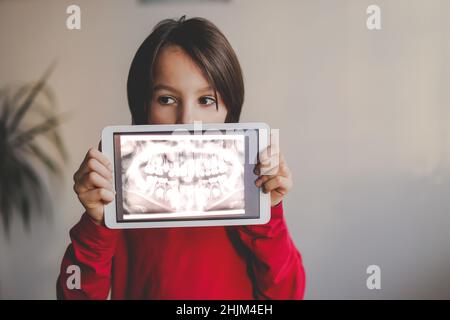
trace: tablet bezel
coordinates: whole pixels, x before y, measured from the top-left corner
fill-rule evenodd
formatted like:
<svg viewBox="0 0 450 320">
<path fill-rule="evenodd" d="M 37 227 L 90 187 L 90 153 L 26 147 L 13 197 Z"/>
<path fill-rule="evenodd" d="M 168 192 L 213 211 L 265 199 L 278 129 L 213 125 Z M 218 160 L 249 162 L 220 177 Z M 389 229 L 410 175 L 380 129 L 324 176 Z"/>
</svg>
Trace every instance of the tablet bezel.
<svg viewBox="0 0 450 320">
<path fill-rule="evenodd" d="M 102 151 L 113 165 L 113 184 L 115 187 L 114 140 L 114 133 L 143 132 L 165 132 L 177 130 L 186 130 L 190 131 L 203 130 L 257 130 L 258 134 L 258 154 L 266 149 L 269 143 L 270 132 L 270 128 L 267 124 L 258 122 L 258 123 L 199 123 L 176 125 L 132 125 L 110 126 L 105 127 L 102 131 Z M 270 219 L 270 194 L 263 193 L 261 187 L 259 190 L 259 203 L 260 213 L 259 218 L 235 218 L 204 220 L 189 220 L 153 221 L 121 222 L 117 221 L 116 204 L 116 195 L 113 201 L 104 206 L 104 215 L 105 225 L 111 229 L 159 228 L 172 227 L 220 226 L 243 225 L 253 225 L 266 224 Z"/>
</svg>

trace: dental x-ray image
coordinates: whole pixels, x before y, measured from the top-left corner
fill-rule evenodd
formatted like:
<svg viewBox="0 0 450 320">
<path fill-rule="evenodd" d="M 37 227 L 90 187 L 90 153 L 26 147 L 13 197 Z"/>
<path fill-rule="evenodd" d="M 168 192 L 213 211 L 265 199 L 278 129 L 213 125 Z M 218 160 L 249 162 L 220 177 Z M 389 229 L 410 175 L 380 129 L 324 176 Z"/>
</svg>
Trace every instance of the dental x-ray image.
<svg viewBox="0 0 450 320">
<path fill-rule="evenodd" d="M 245 153 L 244 135 L 188 135 L 121 135 L 120 140 L 120 148 L 123 209 L 123 220 L 176 218 L 189 217 L 204 217 L 222 215 L 245 215 L 244 169 Z"/>
</svg>

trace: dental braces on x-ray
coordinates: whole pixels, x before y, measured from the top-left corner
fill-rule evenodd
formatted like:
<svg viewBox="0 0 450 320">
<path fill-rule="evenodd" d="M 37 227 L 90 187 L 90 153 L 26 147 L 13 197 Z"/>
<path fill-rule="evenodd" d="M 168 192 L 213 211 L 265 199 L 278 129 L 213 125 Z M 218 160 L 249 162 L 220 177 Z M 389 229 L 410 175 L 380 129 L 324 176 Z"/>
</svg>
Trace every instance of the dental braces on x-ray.
<svg viewBox="0 0 450 320">
<path fill-rule="evenodd" d="M 205 213 L 212 211 L 222 211 L 225 215 L 227 210 L 234 213 L 245 213 L 244 208 L 244 136 L 236 136 L 216 137 L 205 137 L 179 136 L 169 138 L 165 136 L 154 136 L 141 140 L 134 138 L 121 137 L 122 170 L 122 189 L 124 197 L 124 209 L 129 213 L 146 213 L 177 212 Z"/>
</svg>

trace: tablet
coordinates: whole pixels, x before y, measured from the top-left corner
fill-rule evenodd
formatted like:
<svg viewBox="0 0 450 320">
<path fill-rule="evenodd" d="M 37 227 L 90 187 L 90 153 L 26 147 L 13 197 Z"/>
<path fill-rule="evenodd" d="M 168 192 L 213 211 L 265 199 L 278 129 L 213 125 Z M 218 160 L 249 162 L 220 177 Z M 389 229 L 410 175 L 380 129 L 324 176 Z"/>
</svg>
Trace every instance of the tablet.
<svg viewBox="0 0 450 320">
<path fill-rule="evenodd" d="M 270 196 L 255 186 L 255 181 L 258 177 L 253 171 L 258 159 L 258 155 L 269 145 L 270 129 L 265 123 L 233 123 L 207 124 L 195 122 L 187 125 L 145 125 L 111 126 L 105 127 L 102 132 L 102 151 L 109 159 L 113 165 L 113 181 L 116 192 L 115 199 L 105 206 L 105 223 L 107 227 L 115 229 L 135 228 L 244 225 L 265 224 L 270 220 Z"/>
</svg>

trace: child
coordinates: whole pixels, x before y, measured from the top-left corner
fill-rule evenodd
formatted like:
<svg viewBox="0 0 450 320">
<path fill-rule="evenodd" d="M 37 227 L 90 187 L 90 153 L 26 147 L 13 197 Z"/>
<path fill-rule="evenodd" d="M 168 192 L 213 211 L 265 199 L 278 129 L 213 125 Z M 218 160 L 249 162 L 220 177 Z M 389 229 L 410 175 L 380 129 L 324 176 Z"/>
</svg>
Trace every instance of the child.
<svg viewBox="0 0 450 320">
<path fill-rule="evenodd" d="M 265 225 L 114 230 L 106 228 L 103 221 L 104 205 L 112 201 L 114 197 L 111 164 L 104 154 L 92 147 L 87 153 L 79 169 L 74 175 L 74 189 L 80 201 L 86 210 L 81 219 L 70 231 L 72 242 L 65 254 L 57 284 L 57 295 L 59 299 L 106 299 L 111 289 L 111 299 L 303 299 L 305 285 L 305 276 L 301 258 L 289 234 L 283 214 L 282 199 L 292 186 L 292 176 L 282 155 L 278 153 L 280 165 L 268 175 L 261 175 L 261 168 L 270 169 L 264 161 L 256 166 L 255 173 L 260 176 L 255 183 L 271 196 L 271 221 Z M 139 48 L 131 65 L 128 80 L 128 98 L 133 124 L 161 124 L 190 123 L 197 121 L 217 123 L 222 122 L 238 122 L 244 98 L 244 83 L 239 62 L 230 44 L 216 26 L 204 19 L 196 18 L 186 20 L 183 16 L 180 20 L 165 20 L 160 22 Z M 78 265 L 81 271 L 81 289 L 69 289 L 66 282 L 69 276 L 66 269 L 71 265 Z"/>
</svg>

